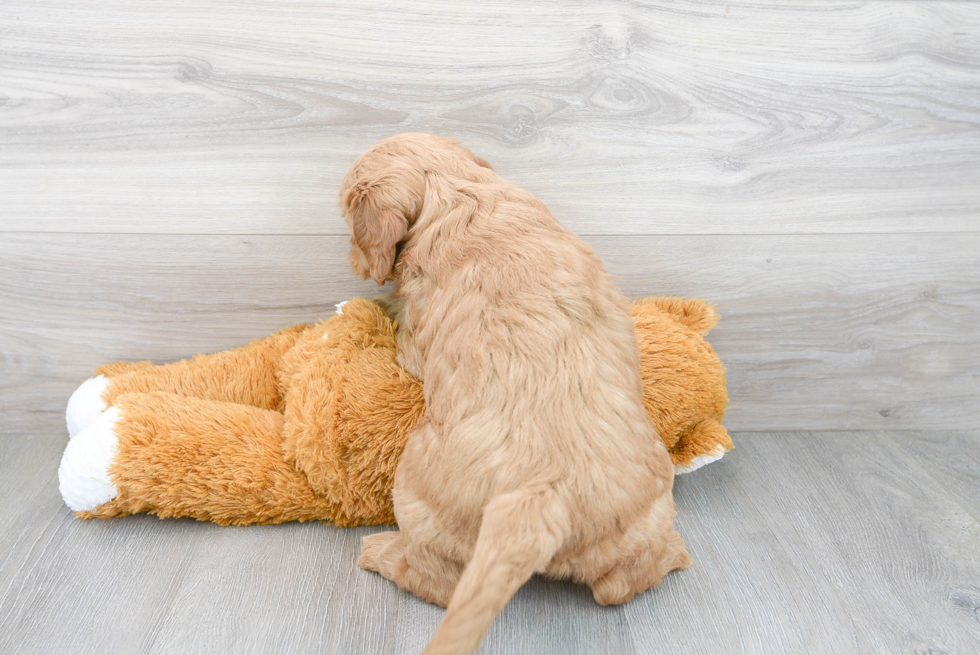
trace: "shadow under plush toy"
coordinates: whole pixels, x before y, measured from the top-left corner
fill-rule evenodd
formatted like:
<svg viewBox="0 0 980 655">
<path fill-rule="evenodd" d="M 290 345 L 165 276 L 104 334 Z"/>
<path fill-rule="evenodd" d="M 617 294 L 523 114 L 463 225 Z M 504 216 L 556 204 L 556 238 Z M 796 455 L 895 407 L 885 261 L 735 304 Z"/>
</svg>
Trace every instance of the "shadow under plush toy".
<svg viewBox="0 0 980 655">
<path fill-rule="evenodd" d="M 182 516 L 234 525 L 326 520 L 340 526 L 394 523 L 391 493 L 396 465 L 408 437 L 425 412 L 421 383 L 394 362 L 396 325 L 374 301 L 356 298 L 343 306 L 342 313 L 316 325 L 297 325 L 238 349 L 159 366 L 146 362 L 103 365 L 71 397 L 66 415 L 70 436 L 59 470 L 60 490 L 66 504 L 82 518 L 104 518 L 146 512 L 165 518 Z M 644 404 L 670 454 L 677 474 L 687 472 L 722 457 L 733 445 L 721 422 L 727 401 L 723 365 L 703 337 L 718 321 L 713 308 L 703 301 L 648 297 L 630 305 L 640 351 Z"/>
</svg>

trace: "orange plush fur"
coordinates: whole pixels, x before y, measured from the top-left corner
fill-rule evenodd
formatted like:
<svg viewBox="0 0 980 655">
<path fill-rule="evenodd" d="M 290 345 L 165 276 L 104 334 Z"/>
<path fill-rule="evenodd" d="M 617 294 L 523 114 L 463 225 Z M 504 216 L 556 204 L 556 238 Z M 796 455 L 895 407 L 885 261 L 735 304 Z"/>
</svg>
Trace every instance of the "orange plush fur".
<svg viewBox="0 0 980 655">
<path fill-rule="evenodd" d="M 640 352 L 640 366 L 643 385 L 643 403 L 670 455 L 676 471 L 685 472 L 696 468 L 703 463 L 719 458 L 733 446 L 727 431 L 721 424 L 728 401 L 723 366 L 711 347 L 703 338 L 718 321 L 718 317 L 711 305 L 701 300 L 685 300 L 669 297 L 644 299 L 633 302 L 630 307 Z"/>
<path fill-rule="evenodd" d="M 319 324 L 295 326 L 241 348 L 160 366 L 148 362 L 109 364 L 95 371 L 111 379 L 103 399 L 120 409 L 118 453 L 109 471 L 119 491 L 118 497 L 90 512 L 78 512 L 82 518 L 106 518 L 150 511 L 162 518 L 183 516 L 235 525 L 325 520 L 340 526 L 394 523 L 391 494 L 395 469 L 406 440 L 425 412 L 421 384 L 395 363 L 395 324 L 376 303 L 358 298 L 344 305 L 344 313 Z M 702 336 L 718 320 L 711 307 L 702 301 L 652 297 L 631 304 L 640 353 L 645 405 L 679 472 L 696 458 L 733 445 L 720 423 L 727 400 L 723 366 Z"/>
</svg>

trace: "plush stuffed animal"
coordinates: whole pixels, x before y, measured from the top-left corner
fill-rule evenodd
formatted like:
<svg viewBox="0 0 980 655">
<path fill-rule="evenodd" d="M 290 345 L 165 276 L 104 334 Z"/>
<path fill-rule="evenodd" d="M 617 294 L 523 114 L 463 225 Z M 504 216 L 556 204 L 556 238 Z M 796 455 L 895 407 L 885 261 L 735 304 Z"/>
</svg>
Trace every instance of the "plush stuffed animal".
<svg viewBox="0 0 980 655">
<path fill-rule="evenodd" d="M 339 526 L 395 523 L 390 495 L 397 461 L 408 437 L 425 412 L 422 384 L 395 363 L 396 325 L 374 301 L 356 299 L 344 304 L 338 315 L 318 324 L 294 326 L 238 349 L 159 366 L 147 362 L 104 365 L 71 396 L 66 415 L 70 436 L 59 470 L 60 489 L 66 504 L 82 518 L 105 518 L 149 511 L 162 518 L 183 516 L 237 525 L 325 519 Z M 703 337 L 718 321 L 713 308 L 703 301 L 653 297 L 631 304 L 641 356 L 644 402 L 680 474 L 720 458 L 733 445 L 721 421 L 727 401 L 723 366 Z"/>
</svg>

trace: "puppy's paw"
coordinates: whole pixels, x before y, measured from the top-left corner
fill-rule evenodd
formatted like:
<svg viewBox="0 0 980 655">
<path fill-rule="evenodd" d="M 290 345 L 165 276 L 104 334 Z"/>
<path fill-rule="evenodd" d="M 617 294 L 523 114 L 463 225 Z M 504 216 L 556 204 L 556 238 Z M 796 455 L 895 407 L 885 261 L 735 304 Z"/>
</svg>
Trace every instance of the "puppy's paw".
<svg viewBox="0 0 980 655">
<path fill-rule="evenodd" d="M 106 403 L 102 400 L 102 395 L 109 383 L 109 379 L 102 374 L 84 381 L 73 393 L 68 402 L 66 412 L 66 421 L 70 438 L 73 439 L 80 433 L 94 424 L 107 408 Z"/>
<path fill-rule="evenodd" d="M 401 554 L 400 544 L 401 534 L 397 531 L 385 531 L 363 537 L 361 554 L 357 563 L 363 569 L 376 572 L 390 579 L 392 564 Z"/>
<path fill-rule="evenodd" d="M 118 496 L 118 490 L 109 476 L 109 468 L 117 452 L 118 438 L 113 430 L 119 414 L 118 408 L 112 407 L 104 412 L 90 427 L 80 432 L 67 445 L 59 469 L 59 489 L 66 505 L 74 511 L 91 511 Z"/>
<path fill-rule="evenodd" d="M 591 584 L 595 602 L 601 606 L 616 605 L 622 604 L 632 599 L 636 592 L 631 588 L 630 579 L 621 569 L 617 568 Z"/>
</svg>

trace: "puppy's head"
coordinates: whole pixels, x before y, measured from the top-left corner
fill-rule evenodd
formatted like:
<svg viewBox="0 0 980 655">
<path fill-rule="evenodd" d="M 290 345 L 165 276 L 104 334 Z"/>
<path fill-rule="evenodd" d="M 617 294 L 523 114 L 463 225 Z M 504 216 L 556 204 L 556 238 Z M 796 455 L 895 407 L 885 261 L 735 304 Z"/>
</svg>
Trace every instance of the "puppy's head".
<svg viewBox="0 0 980 655">
<path fill-rule="evenodd" d="M 477 181 L 491 166 L 452 139 L 424 134 L 406 133 L 382 140 L 357 159 L 345 177 L 341 187 L 340 201 L 342 213 L 352 231 L 350 261 L 354 272 L 364 278 L 371 278 L 380 285 L 394 278 L 394 270 L 399 244 L 408 237 L 409 230 L 421 212 L 425 194 L 427 173 L 442 173 Z"/>
</svg>

